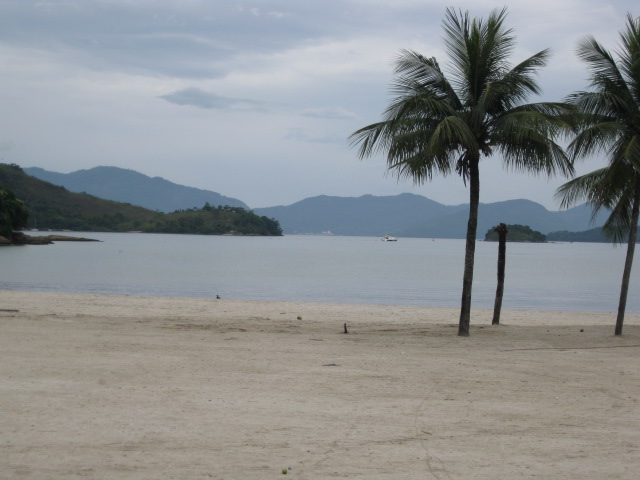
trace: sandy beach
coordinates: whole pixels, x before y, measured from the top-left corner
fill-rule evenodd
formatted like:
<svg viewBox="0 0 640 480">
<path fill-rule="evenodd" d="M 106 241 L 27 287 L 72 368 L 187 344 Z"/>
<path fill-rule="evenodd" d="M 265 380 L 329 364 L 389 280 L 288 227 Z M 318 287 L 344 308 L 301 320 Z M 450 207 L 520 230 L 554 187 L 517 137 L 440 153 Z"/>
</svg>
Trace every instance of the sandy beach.
<svg viewBox="0 0 640 480">
<path fill-rule="evenodd" d="M 640 470 L 640 315 L 627 315 L 623 337 L 613 336 L 615 315 L 559 312 L 503 311 L 501 326 L 491 326 L 491 311 L 473 310 L 471 337 L 457 337 L 457 309 L 88 295 L 0 291 L 0 463 L 0 478 L 15 479 L 329 479 L 636 479 Z"/>
</svg>

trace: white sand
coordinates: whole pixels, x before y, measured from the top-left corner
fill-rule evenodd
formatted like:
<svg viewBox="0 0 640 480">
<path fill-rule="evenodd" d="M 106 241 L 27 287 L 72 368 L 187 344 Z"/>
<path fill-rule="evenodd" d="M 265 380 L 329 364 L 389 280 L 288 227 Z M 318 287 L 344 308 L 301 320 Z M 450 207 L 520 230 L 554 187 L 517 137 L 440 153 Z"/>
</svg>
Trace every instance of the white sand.
<svg viewBox="0 0 640 480">
<path fill-rule="evenodd" d="M 501 326 L 490 326 L 491 311 L 472 311 L 472 335 L 468 338 L 457 337 L 457 309 L 112 296 L 52 294 L 0 291 L 0 478 L 37 479 L 329 479 L 637 479 L 640 471 L 640 315 L 627 315 L 623 337 L 613 336 L 615 315 L 504 311 Z M 346 321 L 350 334 L 342 333 Z"/>
</svg>

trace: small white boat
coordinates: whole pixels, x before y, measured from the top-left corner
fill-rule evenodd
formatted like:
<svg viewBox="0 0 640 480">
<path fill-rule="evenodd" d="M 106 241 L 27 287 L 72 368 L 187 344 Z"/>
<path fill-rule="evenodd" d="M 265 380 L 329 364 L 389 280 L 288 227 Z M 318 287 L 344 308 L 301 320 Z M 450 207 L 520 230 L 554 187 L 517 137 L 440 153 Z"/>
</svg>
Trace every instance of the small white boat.
<svg viewBox="0 0 640 480">
<path fill-rule="evenodd" d="M 390 235 L 386 235 L 380 240 L 387 242 L 395 242 L 399 239 L 398 238 Z"/>
</svg>

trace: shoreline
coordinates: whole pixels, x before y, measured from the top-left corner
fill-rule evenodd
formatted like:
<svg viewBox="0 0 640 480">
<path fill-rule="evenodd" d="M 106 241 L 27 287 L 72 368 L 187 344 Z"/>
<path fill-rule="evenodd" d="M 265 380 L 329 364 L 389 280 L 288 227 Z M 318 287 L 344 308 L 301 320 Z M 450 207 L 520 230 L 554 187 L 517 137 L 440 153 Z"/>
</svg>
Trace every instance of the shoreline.
<svg viewBox="0 0 640 480">
<path fill-rule="evenodd" d="M 491 310 L 472 310 L 471 337 L 456 336 L 458 309 L 342 304 L 278 302 L 0 291 L 0 401 L 4 435 L 0 448 L 6 476 L 37 479 L 97 478 L 108 479 L 203 478 L 225 479 L 280 478 L 284 467 L 292 478 L 315 479 L 344 478 L 367 479 L 547 478 L 634 479 L 640 467 L 640 314 L 627 314 L 622 338 L 613 336 L 615 314 L 503 310 L 500 326 L 491 326 Z"/>
<path fill-rule="evenodd" d="M 389 309 L 387 308 L 433 311 L 450 312 L 457 325 L 460 306 L 428 306 L 412 304 L 378 303 L 366 303 L 312 300 L 277 300 L 249 299 L 206 296 L 194 296 L 127 293 L 95 293 L 75 291 L 43 290 L 32 290 L 4 289 L 0 288 L 0 292 L 22 294 L 49 295 L 88 297 L 110 297 L 153 300 L 161 301 L 165 299 L 172 302 L 190 301 L 199 302 L 218 301 L 223 300 L 229 304 L 244 303 L 251 304 L 318 305 L 323 305 L 331 308 L 373 308 Z M 605 318 L 612 317 L 615 325 L 616 311 L 603 311 L 559 310 L 532 308 L 515 308 L 503 307 L 501 312 L 509 312 L 513 314 L 515 319 L 522 318 L 517 314 L 538 312 L 545 316 L 555 314 L 570 317 L 577 315 L 583 315 L 587 317 L 602 317 L 602 321 L 606 321 Z M 471 306 L 472 321 L 475 314 L 484 319 L 487 314 L 492 315 L 492 308 Z M 628 317 L 631 322 L 640 321 L 640 312 L 626 312 L 625 317 L 625 325 Z"/>
</svg>

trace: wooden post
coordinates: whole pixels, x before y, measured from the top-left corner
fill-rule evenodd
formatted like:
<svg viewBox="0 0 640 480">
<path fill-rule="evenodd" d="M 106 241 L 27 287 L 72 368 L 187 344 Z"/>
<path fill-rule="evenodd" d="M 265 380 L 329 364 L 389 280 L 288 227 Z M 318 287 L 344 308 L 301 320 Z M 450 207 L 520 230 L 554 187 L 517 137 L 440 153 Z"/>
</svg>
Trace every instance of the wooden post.
<svg viewBox="0 0 640 480">
<path fill-rule="evenodd" d="M 497 285 L 494 307 L 494 312 L 492 321 L 492 325 L 499 325 L 503 295 L 504 286 L 506 255 L 506 240 L 508 231 L 505 223 L 501 223 L 493 229 L 498 233 L 498 243 L 499 241 L 498 258 Z"/>
</svg>

